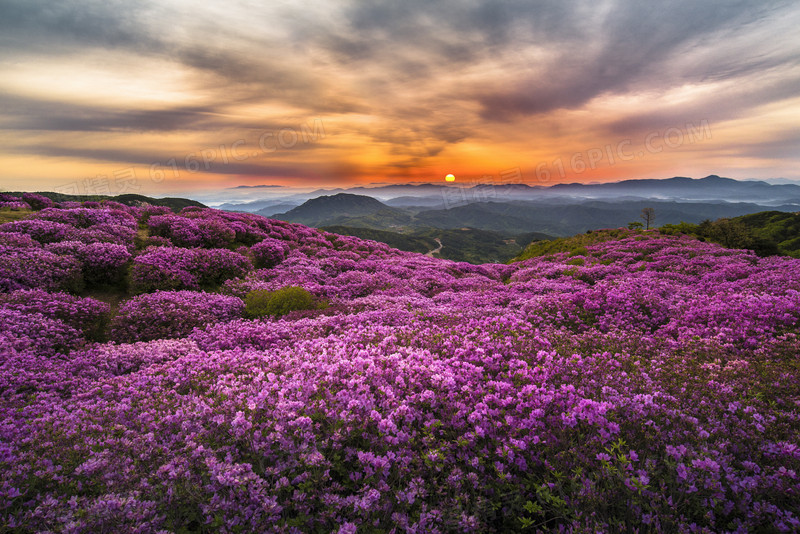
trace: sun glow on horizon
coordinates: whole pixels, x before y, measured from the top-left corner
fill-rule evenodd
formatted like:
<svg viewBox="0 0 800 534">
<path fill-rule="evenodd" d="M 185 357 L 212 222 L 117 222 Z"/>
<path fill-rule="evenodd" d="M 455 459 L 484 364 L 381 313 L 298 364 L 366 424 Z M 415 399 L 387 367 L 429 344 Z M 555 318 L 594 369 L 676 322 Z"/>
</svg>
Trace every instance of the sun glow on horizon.
<svg viewBox="0 0 800 534">
<path fill-rule="evenodd" d="M 799 6 L 769 8 L 745 2 L 724 12 L 698 3 L 688 27 L 681 8 L 652 12 L 624 8 L 615 0 L 601 0 L 584 9 L 497 5 L 496 17 L 486 17 L 486 1 L 467 4 L 446 0 L 415 10 L 398 8 L 372 10 L 357 3 L 280 4 L 277 8 L 211 3 L 196 6 L 186 0 L 154 0 L 150 10 L 129 2 L 112 7 L 68 0 L 48 10 L 24 0 L 8 0 L 24 8 L 4 10 L 3 46 L 0 56 L 0 187 L 38 191 L 74 188 L 85 195 L 105 175 L 113 182 L 115 173 L 135 171 L 141 193 L 180 192 L 272 181 L 299 187 L 359 186 L 373 181 L 442 183 L 507 182 L 509 178 L 532 185 L 717 174 L 734 178 L 800 178 L 796 131 L 800 131 L 800 69 Z M 695 143 L 679 141 L 702 122 L 710 123 L 710 133 Z"/>
</svg>

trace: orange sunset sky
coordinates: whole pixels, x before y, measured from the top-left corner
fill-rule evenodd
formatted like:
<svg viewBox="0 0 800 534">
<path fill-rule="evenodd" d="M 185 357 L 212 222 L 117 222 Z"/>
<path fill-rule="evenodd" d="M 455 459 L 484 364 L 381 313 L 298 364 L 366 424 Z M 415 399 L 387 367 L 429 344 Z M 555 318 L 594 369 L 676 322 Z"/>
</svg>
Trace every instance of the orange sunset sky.
<svg viewBox="0 0 800 534">
<path fill-rule="evenodd" d="M 157 195 L 265 184 L 312 188 L 364 184 L 444 181 L 445 174 L 454 173 L 459 183 L 511 180 L 542 184 L 717 174 L 735 178 L 800 178 L 800 5 L 796 2 L 605 1 L 553 2 L 521 1 L 254 1 L 0 0 L 0 188 L 7 190 L 53 190 L 76 194 L 134 192 Z"/>
</svg>

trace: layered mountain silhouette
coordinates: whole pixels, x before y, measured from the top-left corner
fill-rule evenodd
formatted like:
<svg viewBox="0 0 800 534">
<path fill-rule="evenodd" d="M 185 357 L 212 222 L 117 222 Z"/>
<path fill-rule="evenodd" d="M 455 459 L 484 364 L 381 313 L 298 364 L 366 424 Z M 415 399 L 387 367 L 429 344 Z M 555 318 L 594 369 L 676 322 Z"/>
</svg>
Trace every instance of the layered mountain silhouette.
<svg viewBox="0 0 800 534">
<path fill-rule="evenodd" d="M 565 236 L 601 228 L 617 228 L 638 220 L 643 207 L 655 208 L 656 224 L 698 223 L 704 220 L 738 216 L 764 211 L 767 206 L 749 202 L 712 202 L 628 199 L 616 201 L 605 200 L 550 200 L 491 202 L 478 202 L 437 210 L 429 206 L 393 207 L 367 196 L 340 193 L 335 195 L 318 197 L 282 214 L 274 214 L 275 218 L 317 227 L 328 226 L 344 226 L 410 232 L 423 228 L 453 229 L 468 228 L 498 232 L 508 238 L 527 232 L 538 232 L 554 236 Z M 789 212 L 798 210 L 798 206 L 788 204 L 768 208 Z"/>
<path fill-rule="evenodd" d="M 345 193 L 340 193 L 329 196 L 321 196 L 307 201 L 303 204 L 282 214 L 275 215 L 275 218 L 317 227 L 338 225 L 353 226 L 353 225 L 379 229 L 389 228 L 411 223 L 411 215 L 400 209 L 391 207 L 372 197 Z"/>
<path fill-rule="evenodd" d="M 322 189 L 307 193 L 288 193 L 281 195 L 281 188 L 264 189 L 269 198 L 238 203 L 228 202 L 218 207 L 227 210 L 252 212 L 271 211 L 270 215 L 278 212 L 273 210 L 279 205 L 286 211 L 308 200 L 324 196 L 334 197 L 340 194 L 368 196 L 379 200 L 392 207 L 405 208 L 450 208 L 454 205 L 486 201 L 508 202 L 524 200 L 528 201 L 545 200 L 562 202 L 566 201 L 599 200 L 615 201 L 643 199 L 685 201 L 730 202 L 751 202 L 766 206 L 795 204 L 800 208 L 800 184 L 737 180 L 712 175 L 699 179 L 684 177 L 675 177 L 667 179 L 639 179 L 608 183 L 538 185 L 494 183 L 445 185 L 441 184 L 403 184 L 328 190 Z"/>
</svg>

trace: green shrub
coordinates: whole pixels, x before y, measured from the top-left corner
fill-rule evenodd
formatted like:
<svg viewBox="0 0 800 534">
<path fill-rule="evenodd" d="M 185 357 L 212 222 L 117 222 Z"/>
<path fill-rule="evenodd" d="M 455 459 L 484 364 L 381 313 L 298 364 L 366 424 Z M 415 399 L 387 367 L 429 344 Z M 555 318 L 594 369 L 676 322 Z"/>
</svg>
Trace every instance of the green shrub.
<svg viewBox="0 0 800 534">
<path fill-rule="evenodd" d="M 570 251 L 570 256 L 584 256 L 588 255 L 588 253 L 587 249 L 583 246 L 579 246 L 574 248 Z"/>
<path fill-rule="evenodd" d="M 280 317 L 293 311 L 314 309 L 316 305 L 313 295 L 301 287 L 291 286 L 274 291 L 262 290 L 255 290 L 248 293 L 245 297 L 245 307 L 244 316 L 250 318 L 257 318 L 267 316 Z"/>
</svg>

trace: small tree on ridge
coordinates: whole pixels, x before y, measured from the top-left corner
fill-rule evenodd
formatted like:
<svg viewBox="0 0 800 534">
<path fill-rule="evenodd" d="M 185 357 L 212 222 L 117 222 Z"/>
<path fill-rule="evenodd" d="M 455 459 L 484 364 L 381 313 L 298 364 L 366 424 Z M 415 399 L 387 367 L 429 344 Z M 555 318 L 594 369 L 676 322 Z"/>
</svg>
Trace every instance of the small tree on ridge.
<svg viewBox="0 0 800 534">
<path fill-rule="evenodd" d="M 646 230 L 649 230 L 650 226 L 655 223 L 655 211 L 653 207 L 648 207 L 643 209 L 642 208 L 642 212 L 640 216 L 645 222 Z"/>
</svg>

